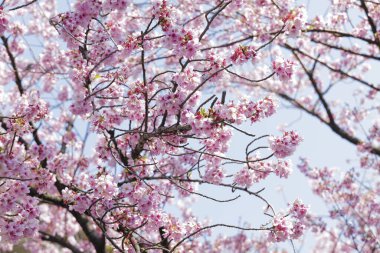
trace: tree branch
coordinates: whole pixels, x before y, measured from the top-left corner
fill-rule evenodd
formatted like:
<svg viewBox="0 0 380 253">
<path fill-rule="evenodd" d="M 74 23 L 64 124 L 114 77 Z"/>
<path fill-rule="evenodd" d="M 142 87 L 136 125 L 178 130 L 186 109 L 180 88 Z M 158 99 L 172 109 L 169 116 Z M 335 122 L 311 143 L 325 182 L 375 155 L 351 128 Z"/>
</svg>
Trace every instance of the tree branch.
<svg viewBox="0 0 380 253">
<path fill-rule="evenodd" d="M 40 235 L 41 233 L 41 238 L 42 240 L 52 242 L 57 244 L 72 251 L 74 253 L 84 253 L 76 247 L 70 243 L 64 238 L 58 235 L 51 235 L 43 231 L 39 231 Z"/>
</svg>

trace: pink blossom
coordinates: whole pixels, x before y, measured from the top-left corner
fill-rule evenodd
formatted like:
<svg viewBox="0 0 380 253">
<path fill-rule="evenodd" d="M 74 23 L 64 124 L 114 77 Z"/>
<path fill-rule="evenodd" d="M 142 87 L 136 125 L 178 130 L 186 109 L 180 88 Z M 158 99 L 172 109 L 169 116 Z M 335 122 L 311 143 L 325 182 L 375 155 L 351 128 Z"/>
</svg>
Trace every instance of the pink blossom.
<svg viewBox="0 0 380 253">
<path fill-rule="evenodd" d="M 236 48 L 232 56 L 231 57 L 232 62 L 236 64 L 241 64 L 246 62 L 251 59 L 253 60 L 256 55 L 256 53 L 252 46 L 240 46 Z"/>
<path fill-rule="evenodd" d="M 8 26 L 8 20 L 4 12 L 4 7 L 2 6 L 0 6 L 0 35 L 3 35 L 6 30 Z"/>
<path fill-rule="evenodd" d="M 279 242 L 288 240 L 291 236 L 292 235 L 293 223 L 292 223 L 290 218 L 282 215 L 283 214 L 278 214 L 280 215 L 275 216 L 272 223 L 274 228 L 270 231 L 268 239 L 273 242 Z"/>
<path fill-rule="evenodd" d="M 278 160 L 277 164 L 275 166 L 275 174 L 281 178 L 283 177 L 286 178 L 291 174 L 292 170 L 292 164 L 291 160 Z"/>
<path fill-rule="evenodd" d="M 290 61 L 291 60 L 286 60 L 279 58 L 276 59 L 276 60 L 272 62 L 272 67 L 274 71 L 277 75 L 281 81 L 285 81 L 285 82 L 289 81 L 292 77 L 294 70 L 294 62 Z"/>
<path fill-rule="evenodd" d="M 297 132 L 293 131 L 287 131 L 283 133 L 283 136 L 279 137 L 270 136 L 269 141 L 270 147 L 274 153 L 275 156 L 279 158 L 283 158 L 289 156 L 293 154 L 296 148 L 303 139 L 299 136 Z"/>
<path fill-rule="evenodd" d="M 273 97 L 269 96 L 262 99 L 255 103 L 256 102 L 249 102 L 248 104 L 244 105 L 242 105 L 246 107 L 240 109 L 244 110 L 246 117 L 250 118 L 252 123 L 259 121 L 263 118 L 269 117 L 275 113 L 278 106 L 277 102 Z"/>
<path fill-rule="evenodd" d="M 248 187 L 252 186 L 255 181 L 256 181 L 255 172 L 254 170 L 251 170 L 247 168 L 243 168 L 237 173 L 236 174 L 233 182 L 240 186 L 249 188 Z"/>
<path fill-rule="evenodd" d="M 300 36 L 301 32 L 304 27 L 307 20 L 307 13 L 305 7 L 301 6 L 294 9 L 292 9 L 284 19 L 284 20 L 286 27 L 287 32 L 288 30 L 289 35 L 293 37 Z"/>
<path fill-rule="evenodd" d="M 293 216 L 297 218 L 298 219 L 303 219 L 306 215 L 308 211 L 309 207 L 310 206 L 306 206 L 300 199 L 296 199 L 293 203 L 292 206 L 290 210 Z"/>
<path fill-rule="evenodd" d="M 222 182 L 222 180 L 224 177 L 224 173 L 222 169 L 217 167 L 209 167 L 211 168 L 207 169 L 203 178 L 207 181 L 211 183 L 217 184 Z"/>
</svg>

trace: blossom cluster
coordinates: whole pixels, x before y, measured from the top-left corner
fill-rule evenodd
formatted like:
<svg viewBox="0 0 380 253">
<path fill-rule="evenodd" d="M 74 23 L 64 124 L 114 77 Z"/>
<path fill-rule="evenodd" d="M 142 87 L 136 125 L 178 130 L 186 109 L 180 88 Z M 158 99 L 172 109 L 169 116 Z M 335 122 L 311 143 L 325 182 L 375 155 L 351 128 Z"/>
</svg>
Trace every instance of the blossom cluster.
<svg viewBox="0 0 380 253">
<path fill-rule="evenodd" d="M 246 62 L 251 59 L 253 60 L 256 55 L 256 52 L 252 46 L 238 46 L 234 51 L 234 52 L 231 57 L 231 61 L 236 64 L 241 64 Z"/>
<path fill-rule="evenodd" d="M 240 124 L 248 118 L 253 123 L 257 122 L 263 119 L 271 116 L 275 113 L 278 106 L 277 100 L 270 96 L 268 96 L 255 102 L 249 100 L 245 98 L 241 98 L 241 102 L 236 103 L 232 101 L 225 105 L 220 103 L 216 104 L 211 112 L 211 116 L 217 119 L 232 123 Z"/>
<path fill-rule="evenodd" d="M 295 37 L 300 36 L 303 28 L 304 28 L 307 20 L 307 14 L 306 10 L 304 6 L 300 6 L 294 9 L 293 9 L 287 14 L 283 20 L 284 24 L 285 22 L 286 29 L 290 36 Z"/>
<path fill-rule="evenodd" d="M 7 29 L 8 21 L 8 20 L 4 12 L 4 7 L 2 6 L 0 6 L 0 35 L 3 35 L 6 29 Z"/>
<path fill-rule="evenodd" d="M 17 106 L 15 106 L 13 116 L 9 119 L 8 123 L 10 128 L 15 131 L 19 131 L 22 132 L 30 130 L 30 126 L 29 122 L 36 122 L 42 119 L 47 115 L 48 111 L 48 107 L 46 102 L 42 99 L 40 97 L 39 93 L 35 90 L 33 90 L 23 96 L 16 102 Z"/>
<path fill-rule="evenodd" d="M 273 228 L 269 234 L 269 240 L 273 242 L 278 242 L 285 241 L 291 239 L 296 239 L 300 238 L 303 234 L 306 228 L 308 222 L 306 218 L 309 207 L 304 204 L 301 200 L 297 199 L 292 204 L 286 214 L 282 213 L 277 214 L 274 218 L 273 223 L 272 221 Z"/>
<path fill-rule="evenodd" d="M 3 185 L 0 194 L 0 209 L 1 213 L 0 220 L 0 224 L 1 228 L 0 233 L 2 240 L 6 241 L 16 242 L 21 239 L 27 237 L 33 237 L 36 235 L 36 231 L 38 227 L 38 219 L 39 213 L 37 205 L 38 200 L 27 195 L 29 192 L 29 187 L 24 183 L 16 182 L 12 184 L 10 183 Z"/>
<path fill-rule="evenodd" d="M 279 158 L 283 158 L 289 156 L 293 154 L 296 148 L 303 139 L 302 138 L 296 131 L 285 131 L 281 137 L 277 137 L 271 136 L 269 139 L 270 148 L 273 150 L 275 156 Z"/>
<path fill-rule="evenodd" d="M 374 180 L 376 185 L 372 188 L 367 187 L 363 189 L 358 177 L 360 175 L 356 169 L 351 169 L 341 174 L 337 168 L 324 167 L 324 168 L 311 167 L 307 159 L 302 158 L 298 168 L 311 182 L 313 191 L 326 203 L 336 203 L 329 208 L 329 216 L 314 217 L 313 222 L 317 225 L 313 225 L 313 230 L 320 238 L 324 238 L 332 243 L 326 244 L 317 243 L 317 247 L 322 250 L 329 250 L 337 248 L 342 251 L 352 252 L 355 247 L 352 240 L 352 236 L 354 236 L 365 252 L 369 252 L 372 248 L 377 247 L 378 243 L 376 240 L 378 233 L 373 229 L 378 223 L 380 219 L 379 215 L 377 215 L 379 208 L 375 195 L 379 191 L 378 180 Z M 337 238 L 335 234 L 337 226 L 341 232 L 341 237 Z M 297 207 L 293 210 L 303 216 L 303 211 Z M 336 223 L 331 227 L 326 224 L 330 219 Z"/>
<path fill-rule="evenodd" d="M 289 60 L 285 60 L 281 58 L 278 58 L 272 62 L 272 67 L 274 71 L 277 75 L 281 81 L 289 81 L 292 77 L 294 69 L 294 62 L 293 62 Z"/>
<path fill-rule="evenodd" d="M 283 160 L 279 159 L 278 161 L 254 161 L 256 160 L 260 160 L 260 157 L 254 157 L 247 167 L 243 167 L 240 171 L 235 174 L 234 181 L 237 185 L 248 188 L 254 184 L 259 182 L 264 179 L 272 173 L 281 178 L 287 178 L 293 172 L 291 160 Z"/>
</svg>

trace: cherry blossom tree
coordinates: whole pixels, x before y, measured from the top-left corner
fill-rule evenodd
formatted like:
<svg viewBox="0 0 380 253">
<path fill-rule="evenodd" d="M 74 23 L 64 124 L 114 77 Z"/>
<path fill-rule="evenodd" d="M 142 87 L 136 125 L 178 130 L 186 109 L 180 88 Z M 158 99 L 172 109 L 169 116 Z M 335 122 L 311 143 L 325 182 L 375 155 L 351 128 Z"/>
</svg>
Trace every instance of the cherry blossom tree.
<svg viewBox="0 0 380 253">
<path fill-rule="evenodd" d="M 29 252 L 160 252 L 269 252 L 278 242 L 298 240 L 309 228 L 329 243 L 317 243 L 316 251 L 371 252 L 379 251 L 379 182 L 367 180 L 368 174 L 379 175 L 380 123 L 367 120 L 369 114 L 378 112 L 376 101 L 378 85 L 366 80 L 365 72 L 377 57 L 380 44 L 377 30 L 380 5 L 374 1 L 333 1 L 326 16 L 309 20 L 305 6 L 293 2 L 265 0 L 167 1 L 88 0 L 68 1 L 38 0 L 2 0 L 0 4 L 1 59 L 0 64 L 0 121 L 0 221 L 1 251 L 13 251 L 19 246 Z M 338 230 L 329 227 L 330 222 L 309 213 L 309 205 L 297 199 L 277 211 L 255 186 L 271 175 L 287 179 L 293 169 L 290 157 L 303 139 L 294 129 L 278 133 L 255 133 L 255 124 L 273 115 L 279 106 L 279 99 L 284 100 L 328 125 L 333 132 L 358 147 L 359 168 L 346 172 L 342 180 L 330 168 L 316 169 L 304 158 L 298 167 L 312 182 L 313 190 L 330 204 L 330 219 L 338 223 Z M 199 219 L 189 208 L 197 198 L 231 204 L 243 194 L 262 201 L 264 212 L 260 226 L 220 223 Z M 333 100 L 329 95 L 340 84 L 346 85 L 348 79 L 360 88 L 350 88 L 358 100 L 358 106 Z M 231 190 L 231 195 L 222 199 L 199 191 L 199 184 Z M 243 135 L 246 142 L 239 152 L 241 157 L 229 156 L 229 144 L 236 135 Z M 238 231 L 236 235 L 215 237 L 211 234 L 218 226 Z M 186 206 L 178 205 L 179 216 L 165 207 L 183 201 Z M 251 125 L 247 132 L 243 125 Z"/>
</svg>

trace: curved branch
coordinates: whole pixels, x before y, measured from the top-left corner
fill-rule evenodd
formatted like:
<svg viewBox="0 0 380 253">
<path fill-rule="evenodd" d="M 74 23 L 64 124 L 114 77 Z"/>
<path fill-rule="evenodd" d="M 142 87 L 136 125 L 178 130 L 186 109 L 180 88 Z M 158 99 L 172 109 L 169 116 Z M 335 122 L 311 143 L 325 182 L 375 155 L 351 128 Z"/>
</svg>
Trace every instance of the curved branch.
<svg viewBox="0 0 380 253">
<path fill-rule="evenodd" d="M 76 247 L 70 243 L 64 238 L 58 235 L 52 235 L 47 233 L 43 231 L 39 231 L 40 235 L 41 233 L 41 238 L 42 240 L 47 241 L 58 244 L 59 245 L 70 250 L 74 253 L 84 253 Z"/>
</svg>

